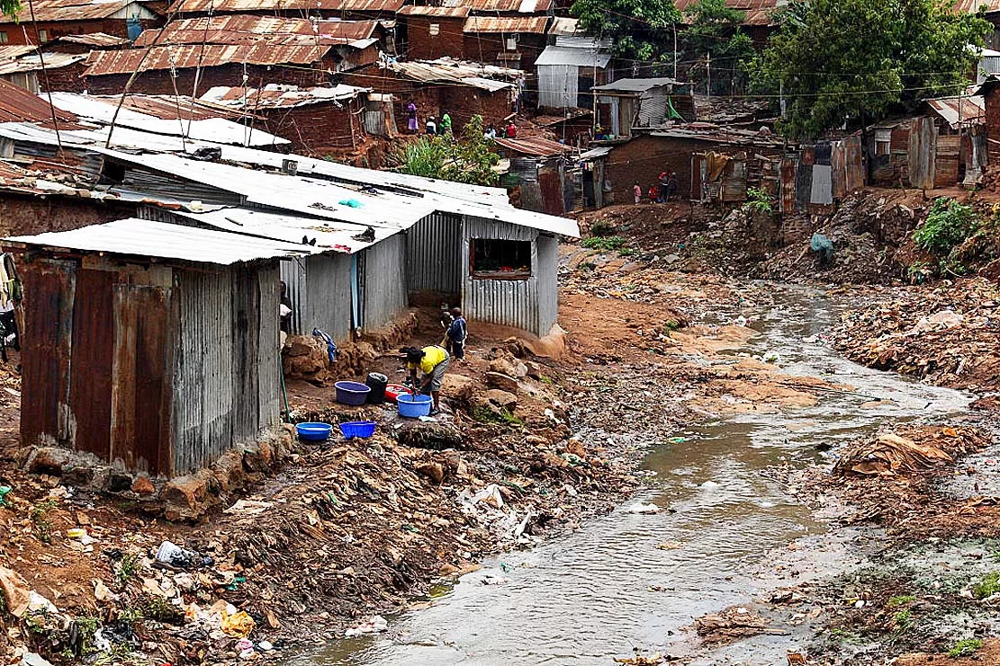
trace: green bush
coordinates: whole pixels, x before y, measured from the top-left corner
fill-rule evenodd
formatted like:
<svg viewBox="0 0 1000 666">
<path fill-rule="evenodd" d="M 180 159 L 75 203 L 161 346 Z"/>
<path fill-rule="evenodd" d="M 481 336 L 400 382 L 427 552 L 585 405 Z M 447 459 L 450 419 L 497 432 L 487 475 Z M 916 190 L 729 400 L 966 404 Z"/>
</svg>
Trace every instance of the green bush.
<svg viewBox="0 0 1000 666">
<path fill-rule="evenodd" d="M 750 187 L 747 191 L 747 201 L 743 204 L 742 209 L 745 213 L 753 214 L 758 213 L 769 215 L 773 214 L 772 197 L 764 188 Z"/>
<path fill-rule="evenodd" d="M 614 226 L 609 222 L 605 220 L 596 220 L 590 227 L 590 233 L 594 236 L 610 236 L 614 234 L 615 230 Z"/>
<path fill-rule="evenodd" d="M 947 653 L 950 658 L 957 658 L 971 655 L 983 647 L 983 641 L 978 639 L 967 639 L 957 642 L 954 647 Z"/>
<path fill-rule="evenodd" d="M 584 248 L 608 251 L 616 250 L 624 246 L 626 240 L 619 236 L 601 237 L 593 236 L 583 240 L 581 244 Z"/>
<path fill-rule="evenodd" d="M 923 224 L 915 230 L 912 237 L 918 247 L 938 256 L 945 256 L 954 248 L 962 243 L 978 229 L 979 221 L 973 208 L 950 199 L 940 198 L 933 203 L 931 210 Z"/>
</svg>

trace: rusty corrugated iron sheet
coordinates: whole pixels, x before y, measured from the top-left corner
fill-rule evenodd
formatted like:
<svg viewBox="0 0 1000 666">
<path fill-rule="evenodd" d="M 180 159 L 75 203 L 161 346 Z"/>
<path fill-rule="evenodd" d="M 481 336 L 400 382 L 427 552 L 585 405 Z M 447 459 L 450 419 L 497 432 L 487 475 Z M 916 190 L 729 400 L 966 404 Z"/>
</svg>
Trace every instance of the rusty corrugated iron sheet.
<svg viewBox="0 0 1000 666">
<path fill-rule="evenodd" d="M 118 51 L 104 51 L 93 54 L 89 68 L 84 72 L 84 76 L 96 76 L 118 74 L 130 74 L 136 70 L 145 71 L 193 68 L 198 67 L 211 67 L 229 64 L 274 65 L 287 64 L 310 65 L 321 61 L 331 48 L 327 46 L 277 46 L 266 44 L 245 45 L 208 45 L 204 47 L 197 45 L 179 45 L 152 47 L 148 56 L 143 60 L 146 49 L 141 48 Z"/>
<path fill-rule="evenodd" d="M 0 62 L 0 76 L 4 76 L 23 72 L 42 71 L 42 59 L 47 70 L 59 69 L 83 62 L 88 59 L 88 54 L 70 54 L 54 52 L 30 53 L 13 60 Z"/>
<path fill-rule="evenodd" d="M 133 12 L 143 17 L 148 17 L 152 13 L 136 0 L 113 0 L 109 2 L 101 2 L 78 0 L 34 0 L 34 21 L 41 22 L 78 21 L 114 18 L 117 14 L 124 20 L 126 14 Z M 16 18 L 8 15 L 0 15 L 0 24 L 20 22 L 29 22 L 33 19 L 26 1 Z"/>
<path fill-rule="evenodd" d="M 982 7 L 987 13 L 1000 11 L 1000 0 L 957 0 L 954 9 L 957 12 L 973 14 L 978 13 Z"/>
<path fill-rule="evenodd" d="M 926 100 L 928 107 L 942 118 L 954 129 L 976 125 L 985 124 L 985 102 L 984 97 L 975 95 L 973 96 L 963 96 L 945 97 Z"/>
<path fill-rule="evenodd" d="M 71 367 L 69 402 L 70 410 L 76 423 L 74 448 L 94 454 L 103 459 L 110 461 L 111 445 L 112 397 L 117 378 L 114 374 L 115 326 L 114 287 L 118 273 L 110 271 L 78 268 L 76 272 L 76 295 L 72 321 L 72 333 L 73 351 Z M 128 385 L 118 383 L 119 392 L 127 392 Z"/>
<path fill-rule="evenodd" d="M 544 13 L 549 11 L 553 4 L 552 0 L 445 0 L 440 4 L 447 7 L 467 7 L 473 12 L 513 12 L 525 14 Z"/>
<path fill-rule="evenodd" d="M 935 137 L 936 133 L 933 120 L 929 117 L 918 117 L 911 120 L 907 160 L 908 174 L 908 179 L 912 187 L 923 189 L 932 189 L 934 185 Z"/>
<path fill-rule="evenodd" d="M 934 168 L 934 186 L 938 188 L 953 187 L 958 184 L 961 147 L 961 135 L 956 134 L 952 135 L 939 135 L 936 140 Z"/>
<path fill-rule="evenodd" d="M 190 13 L 225 13 L 298 11 L 357 12 L 394 14 L 404 6 L 404 0 L 179 0 L 170 7 L 169 11 L 181 14 Z"/>
<path fill-rule="evenodd" d="M 514 34 L 518 33 L 535 34 L 545 34 L 549 20 L 547 16 L 507 17 L 474 16 L 467 19 L 464 25 L 463 32 L 468 33 L 493 33 Z"/>
<path fill-rule="evenodd" d="M 410 5 L 402 8 L 397 14 L 407 16 L 427 16 L 439 18 L 463 18 L 469 16 L 469 9 L 466 7 L 435 7 Z"/>
<path fill-rule="evenodd" d="M 334 87 L 300 88 L 296 86 L 276 84 L 269 84 L 262 89 L 252 88 L 216 86 L 205 93 L 199 101 L 211 103 L 215 107 L 228 108 L 233 115 L 240 115 L 239 110 L 244 109 L 248 111 L 261 110 L 282 109 L 326 103 L 339 104 L 367 93 L 370 89 L 340 84 Z"/>
<path fill-rule="evenodd" d="M 49 104 L 40 97 L 0 78 L 0 122 L 20 122 L 41 123 L 47 126 L 52 123 L 52 110 Z M 56 108 L 56 120 L 67 125 L 78 127 L 78 118 L 73 114 Z"/>
<path fill-rule="evenodd" d="M 507 151 L 535 157 L 551 157 L 561 155 L 572 151 L 573 147 L 539 136 L 511 139 L 498 137 L 494 141 Z"/>
<path fill-rule="evenodd" d="M 125 97 L 123 108 L 134 110 L 164 120 L 205 120 L 218 117 L 234 119 L 246 117 L 245 115 L 224 107 L 207 105 L 200 100 L 194 100 L 193 105 L 190 97 L 179 96 L 131 94 Z M 118 106 L 122 96 L 114 95 L 87 97 L 111 105 Z"/>
<path fill-rule="evenodd" d="M 276 45 L 324 45 L 343 44 L 371 38 L 378 27 L 378 22 L 373 20 L 355 21 L 312 21 L 308 19 L 244 15 L 226 15 L 220 16 L 180 19 L 170 22 L 163 30 L 162 37 L 157 30 L 144 31 L 135 41 L 136 46 L 145 46 L 149 44 L 241 44 L 264 43 Z"/>
<path fill-rule="evenodd" d="M 779 7 L 779 0 L 725 0 L 725 4 L 728 9 L 740 11 L 746 14 L 742 25 L 756 25 L 765 26 L 774 24 L 773 14 Z M 698 0 L 676 0 L 675 5 L 682 13 Z M 690 17 L 685 16 L 685 21 L 690 22 Z"/>
<path fill-rule="evenodd" d="M 3 63 L 15 60 L 20 57 L 33 52 L 37 50 L 38 47 L 34 45 L 0 45 L 0 63 Z"/>
</svg>

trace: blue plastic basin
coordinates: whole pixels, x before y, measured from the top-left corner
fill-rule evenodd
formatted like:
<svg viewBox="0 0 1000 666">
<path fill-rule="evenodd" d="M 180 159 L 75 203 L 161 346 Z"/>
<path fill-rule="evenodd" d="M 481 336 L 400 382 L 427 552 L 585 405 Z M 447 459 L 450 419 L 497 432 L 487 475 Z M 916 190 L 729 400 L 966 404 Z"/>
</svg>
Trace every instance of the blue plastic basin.
<svg viewBox="0 0 1000 666">
<path fill-rule="evenodd" d="M 348 439 L 353 438 L 358 438 L 367 439 L 373 435 L 376 427 L 376 422 L 368 421 L 353 422 L 341 423 L 339 427 L 343 436 Z"/>
<path fill-rule="evenodd" d="M 328 439 L 332 432 L 332 425 L 324 423 L 314 422 L 301 423 L 296 425 L 296 431 L 300 439 L 307 441 L 324 441 Z"/>
<path fill-rule="evenodd" d="M 359 406 L 365 404 L 371 388 L 365 384 L 349 381 L 341 381 L 335 383 L 336 393 L 336 399 L 338 403 L 354 406 Z"/>
<path fill-rule="evenodd" d="M 404 417 L 413 418 L 429 415 L 432 404 L 432 396 L 422 395 L 403 394 L 397 397 L 397 404 L 400 416 Z"/>
</svg>

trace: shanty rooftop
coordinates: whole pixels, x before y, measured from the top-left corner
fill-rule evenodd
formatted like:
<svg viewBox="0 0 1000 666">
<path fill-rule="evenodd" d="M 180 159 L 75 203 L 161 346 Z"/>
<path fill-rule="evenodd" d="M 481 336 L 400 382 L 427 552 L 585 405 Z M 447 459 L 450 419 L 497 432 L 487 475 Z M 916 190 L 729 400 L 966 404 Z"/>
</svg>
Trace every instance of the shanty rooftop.
<svg viewBox="0 0 1000 666">
<path fill-rule="evenodd" d="M 540 136 L 511 139 L 498 137 L 495 142 L 507 151 L 537 157 L 552 157 L 565 154 L 572 151 L 573 147 Z"/>
<path fill-rule="evenodd" d="M 74 44 L 79 44 L 96 48 L 111 48 L 125 45 L 129 43 L 129 39 L 100 32 L 74 35 L 65 35 L 57 38 L 52 41 L 59 42 L 64 42 Z"/>
<path fill-rule="evenodd" d="M 985 99 L 979 95 L 971 95 L 969 96 L 956 96 L 927 99 L 926 103 L 930 109 L 940 116 L 954 129 L 985 123 Z"/>
<path fill-rule="evenodd" d="M 331 87 L 321 87 L 301 88 L 293 85 L 269 84 L 259 89 L 253 88 L 218 86 L 210 89 L 199 100 L 236 111 L 245 110 L 252 112 L 258 110 L 292 108 L 327 103 L 335 103 L 349 100 L 369 92 L 369 89 L 342 84 Z"/>
<path fill-rule="evenodd" d="M 682 85 L 677 80 L 667 77 L 652 77 L 650 78 L 628 78 L 620 79 L 612 83 L 602 85 L 594 86 L 593 90 L 609 93 L 622 93 L 626 94 L 641 93 L 658 87 Z"/>
<path fill-rule="evenodd" d="M 92 55 L 89 67 L 83 75 L 92 76 L 130 74 L 136 71 L 147 71 L 212 67 L 230 64 L 269 65 L 291 64 L 296 65 L 311 65 L 322 60 L 331 47 L 327 46 L 275 45 L 256 43 L 240 45 L 224 45 L 212 44 L 202 47 L 198 45 L 177 45 L 152 47 L 147 57 L 145 48 L 96 52 Z"/>
<path fill-rule="evenodd" d="M 435 60 L 413 61 L 393 61 L 383 65 L 404 78 L 427 83 L 441 83 L 464 84 L 486 90 L 493 91 L 511 87 L 511 83 L 524 76 L 523 70 L 444 58 Z"/>
<path fill-rule="evenodd" d="M 33 0 L 33 17 L 27 2 L 22 3 L 22 8 L 16 16 L 0 15 L 0 23 L 29 22 L 33 19 L 38 22 L 56 22 L 119 18 L 124 19 L 131 16 L 142 18 L 156 18 L 156 14 L 148 9 L 143 3 L 136 0 L 113 0 L 109 1 L 95 0 Z"/>
<path fill-rule="evenodd" d="M 275 45 L 295 45 L 314 46 L 352 43 L 373 38 L 379 28 L 378 22 L 373 20 L 353 21 L 314 21 L 302 18 L 285 18 L 270 16 L 240 15 L 215 16 L 181 19 L 170 22 L 164 27 L 162 35 L 156 30 L 144 31 L 135 41 L 136 46 L 145 46 L 149 44 L 224 44 L 229 45 L 263 43 Z"/>
<path fill-rule="evenodd" d="M 30 247 L 142 257 L 221 265 L 306 255 L 312 252 L 303 245 L 239 234 L 132 218 L 128 218 L 104 224 L 88 226 L 75 230 L 9 238 L 4 240 L 4 247 L 16 249 Z"/>
<path fill-rule="evenodd" d="M 463 18 L 469 16 L 469 11 L 468 7 L 461 6 L 451 7 L 435 7 L 427 6 L 409 5 L 402 8 L 397 14 L 407 16 L 428 16 L 440 18 Z"/>
<path fill-rule="evenodd" d="M 42 55 L 32 50 L 27 52 L 20 56 L 13 59 L 5 60 L 0 59 L 0 76 L 4 76 L 24 72 L 40 72 L 43 68 L 43 59 L 45 69 L 52 70 L 64 68 L 88 60 L 89 53 L 79 54 L 71 54 L 55 52 L 48 52 Z M 33 49 L 36 47 L 28 47 Z"/>
<path fill-rule="evenodd" d="M 781 0 L 724 0 L 727 8 L 745 13 L 744 25 L 756 25 L 765 26 L 774 24 L 774 12 L 786 3 Z M 675 5 L 682 13 L 698 0 L 676 0 Z"/>
<path fill-rule="evenodd" d="M 168 9 L 172 13 L 182 14 L 197 13 L 282 12 L 334 11 L 341 12 L 360 12 L 394 14 L 404 6 L 404 0 L 178 0 Z"/>
<path fill-rule="evenodd" d="M 462 32 L 469 33 L 536 34 L 545 34 L 549 19 L 545 16 L 517 16 L 507 17 L 473 16 L 466 20 Z"/>
<path fill-rule="evenodd" d="M 514 12 L 528 14 L 549 12 L 553 4 L 552 0 L 443 0 L 442 6 L 449 7 L 467 7 L 474 13 Z"/>
</svg>

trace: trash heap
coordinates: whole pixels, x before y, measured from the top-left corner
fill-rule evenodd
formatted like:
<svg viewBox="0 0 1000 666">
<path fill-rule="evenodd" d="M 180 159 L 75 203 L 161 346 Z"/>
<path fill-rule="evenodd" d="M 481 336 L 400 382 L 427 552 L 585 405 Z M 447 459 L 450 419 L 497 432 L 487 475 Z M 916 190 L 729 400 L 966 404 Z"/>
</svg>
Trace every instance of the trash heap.
<svg viewBox="0 0 1000 666">
<path fill-rule="evenodd" d="M 832 333 L 833 342 L 845 356 L 860 364 L 925 379 L 939 385 L 983 391 L 996 390 L 1000 376 L 1000 347 L 997 342 L 1000 331 L 1000 287 L 984 278 L 969 278 L 933 286 L 891 289 L 866 306 L 846 312 L 840 324 Z"/>
</svg>

